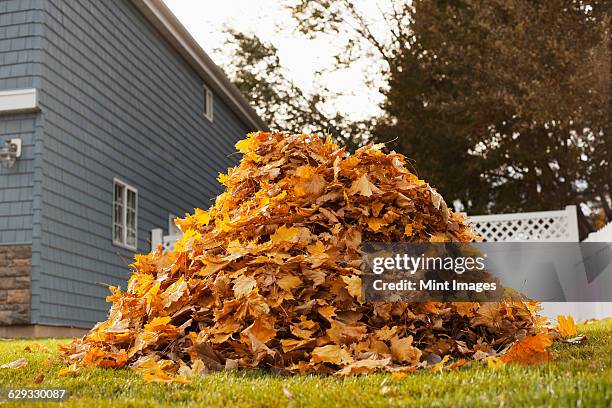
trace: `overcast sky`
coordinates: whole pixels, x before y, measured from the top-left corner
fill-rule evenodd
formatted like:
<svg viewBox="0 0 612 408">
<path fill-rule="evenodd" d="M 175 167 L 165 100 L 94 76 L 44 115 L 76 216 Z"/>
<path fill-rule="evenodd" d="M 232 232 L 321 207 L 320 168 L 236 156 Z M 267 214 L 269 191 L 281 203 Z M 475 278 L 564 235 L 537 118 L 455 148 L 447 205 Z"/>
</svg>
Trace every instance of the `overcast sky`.
<svg viewBox="0 0 612 408">
<path fill-rule="evenodd" d="M 314 73 L 318 69 L 333 66 L 333 58 L 339 42 L 327 39 L 309 40 L 298 34 L 294 34 L 288 24 L 292 23 L 289 14 L 278 0 L 227 0 L 219 2 L 196 0 L 163 0 L 186 28 L 218 65 L 223 66 L 222 48 L 225 40 L 223 33 L 224 27 L 229 26 L 240 31 L 256 33 L 262 39 L 273 43 L 279 49 L 279 56 L 289 75 L 305 91 L 311 90 Z M 323 82 L 334 91 L 343 92 L 346 96 L 337 100 L 331 108 L 349 114 L 356 120 L 379 112 L 378 105 L 382 97 L 377 91 L 368 89 L 365 85 L 362 70 L 358 66 L 350 70 L 323 77 Z M 374 3 L 369 0 L 361 0 L 362 7 L 369 7 Z M 279 31 L 278 26 L 287 27 Z"/>
</svg>

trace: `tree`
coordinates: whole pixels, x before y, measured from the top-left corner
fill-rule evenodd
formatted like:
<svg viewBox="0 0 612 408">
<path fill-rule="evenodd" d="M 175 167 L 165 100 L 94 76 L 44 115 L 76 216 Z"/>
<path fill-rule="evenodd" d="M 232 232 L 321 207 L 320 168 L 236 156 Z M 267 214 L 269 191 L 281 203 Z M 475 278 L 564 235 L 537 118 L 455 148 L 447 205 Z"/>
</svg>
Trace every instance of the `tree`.
<svg viewBox="0 0 612 408">
<path fill-rule="evenodd" d="M 389 1 L 380 7 L 387 29 L 377 31 L 369 18 L 350 1 L 301 0 L 293 3 L 292 9 L 302 31 L 314 35 L 326 32 L 351 33 L 345 53 L 349 59 L 377 54 L 384 63 L 385 118 L 379 122 L 374 134 L 379 141 L 396 141 L 391 145 L 415 160 L 417 170 L 447 197 L 458 202 L 471 213 L 557 209 L 568 204 L 585 204 L 611 219 L 610 208 L 610 18 L 609 1 L 538 0 L 439 0 Z"/>
<path fill-rule="evenodd" d="M 343 144 L 353 148 L 362 144 L 366 140 L 372 126 L 371 120 L 354 121 L 339 113 L 327 113 L 322 107 L 327 100 L 333 96 L 328 89 L 319 86 L 316 92 L 308 94 L 287 77 L 279 59 L 277 49 L 273 44 L 265 42 L 255 35 L 243 33 L 230 29 L 228 41 L 230 62 L 225 69 L 231 79 L 256 109 L 258 113 L 272 129 L 293 132 L 314 132 L 331 133 Z"/>
</svg>

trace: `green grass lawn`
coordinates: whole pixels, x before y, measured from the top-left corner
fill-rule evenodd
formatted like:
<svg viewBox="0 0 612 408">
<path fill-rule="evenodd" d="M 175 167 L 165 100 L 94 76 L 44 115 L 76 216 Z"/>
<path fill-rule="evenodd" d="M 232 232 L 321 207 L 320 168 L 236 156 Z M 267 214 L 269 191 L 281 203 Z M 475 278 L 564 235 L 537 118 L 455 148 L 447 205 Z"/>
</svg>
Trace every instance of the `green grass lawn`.
<svg viewBox="0 0 612 408">
<path fill-rule="evenodd" d="M 431 372 L 422 370 L 397 380 L 386 374 L 375 374 L 357 377 L 339 378 L 328 376 L 297 375 L 284 377 L 257 370 L 220 372 L 195 378 L 192 384 L 147 384 L 136 374 L 128 370 L 88 369 L 73 377 L 59 377 L 56 372 L 63 367 L 56 351 L 56 346 L 66 340 L 20 341 L 0 341 L 0 365 L 22 357 L 28 359 L 28 365 L 20 369 L 0 369 L 0 388 L 38 387 L 68 389 L 72 395 L 69 400 L 61 403 L 37 403 L 41 406 L 85 406 L 99 408 L 110 406 L 222 406 L 399 406 L 403 407 L 414 406 L 434 407 L 439 406 L 565 406 L 612 407 L 612 319 L 579 326 L 579 333 L 588 335 L 588 341 L 582 345 L 553 344 L 554 363 L 531 367 L 508 366 L 495 370 L 487 368 L 486 364 L 475 362 L 456 371 Z M 24 347 L 36 343 L 45 344 L 52 352 L 37 351 L 25 352 Z M 35 384 L 34 379 L 41 373 L 46 376 L 42 384 Z M 4 406 L 20 406 L 20 404 L 0 404 Z"/>
</svg>

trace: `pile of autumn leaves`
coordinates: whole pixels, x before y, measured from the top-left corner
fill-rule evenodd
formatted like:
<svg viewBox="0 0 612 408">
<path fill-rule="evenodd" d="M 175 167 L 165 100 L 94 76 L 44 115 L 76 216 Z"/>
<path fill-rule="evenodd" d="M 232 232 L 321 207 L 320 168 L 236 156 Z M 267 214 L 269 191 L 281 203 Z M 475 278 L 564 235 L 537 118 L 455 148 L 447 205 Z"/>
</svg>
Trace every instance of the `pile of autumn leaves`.
<svg viewBox="0 0 612 408">
<path fill-rule="evenodd" d="M 347 375 L 379 371 L 405 373 L 423 367 L 435 370 L 460 367 L 469 360 L 529 363 L 548 361 L 550 340 L 542 319 L 536 315 L 537 304 L 519 300 L 497 303 L 368 303 L 362 299 L 359 250 L 361 242 L 471 242 L 475 237 L 460 215 L 448 209 L 441 196 L 428 185 L 406 169 L 403 155 L 382 153 L 380 145 L 366 146 L 351 155 L 328 139 L 324 140 L 317 135 L 292 135 L 257 132 L 235 145 L 244 154 L 240 164 L 218 179 L 227 188 L 208 211 L 198 210 L 176 222 L 185 234 L 172 251 L 137 255 L 126 292 L 113 287 L 108 321 L 97 324 L 83 339 L 75 340 L 63 350 L 71 365 L 63 374 L 75 372 L 82 366 L 129 367 L 153 381 L 187 381 L 188 376 L 214 370 L 247 367 L 263 367 L 302 373 L 331 373 Z"/>
</svg>

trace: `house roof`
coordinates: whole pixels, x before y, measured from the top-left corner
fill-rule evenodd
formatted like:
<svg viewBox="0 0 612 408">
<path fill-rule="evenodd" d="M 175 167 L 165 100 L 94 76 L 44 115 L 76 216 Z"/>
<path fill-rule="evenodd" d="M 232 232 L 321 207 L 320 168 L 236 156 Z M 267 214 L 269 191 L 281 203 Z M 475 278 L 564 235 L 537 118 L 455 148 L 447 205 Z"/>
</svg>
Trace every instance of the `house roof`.
<svg viewBox="0 0 612 408">
<path fill-rule="evenodd" d="M 254 130 L 268 130 L 267 124 L 262 120 L 239 90 L 227 77 L 224 73 L 212 60 L 170 10 L 161 0 L 131 0 L 149 21 L 194 69 L 202 78 L 210 88 L 225 100 L 239 117 Z"/>
</svg>

